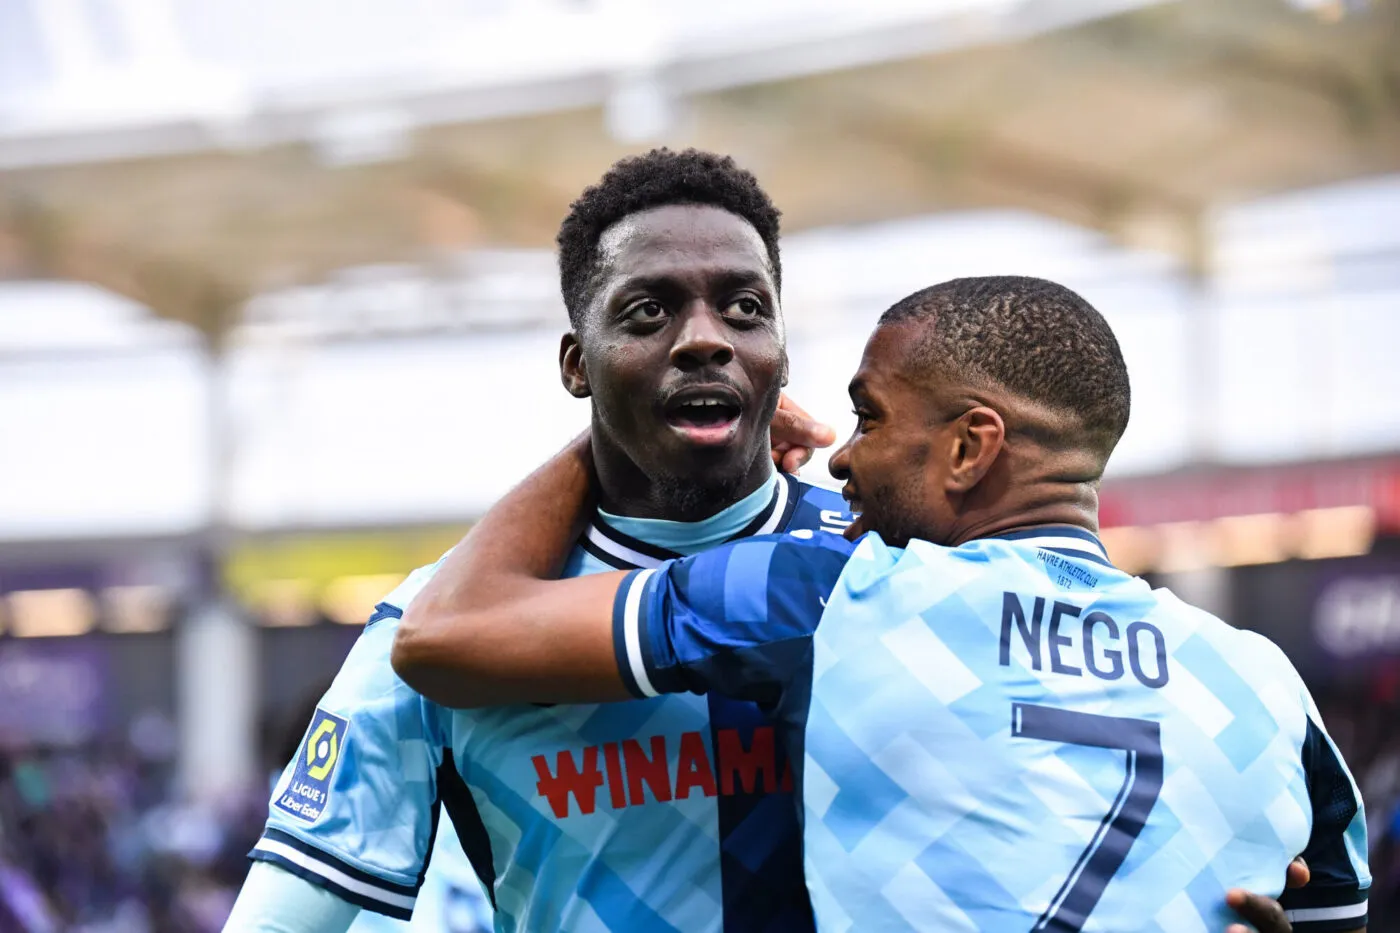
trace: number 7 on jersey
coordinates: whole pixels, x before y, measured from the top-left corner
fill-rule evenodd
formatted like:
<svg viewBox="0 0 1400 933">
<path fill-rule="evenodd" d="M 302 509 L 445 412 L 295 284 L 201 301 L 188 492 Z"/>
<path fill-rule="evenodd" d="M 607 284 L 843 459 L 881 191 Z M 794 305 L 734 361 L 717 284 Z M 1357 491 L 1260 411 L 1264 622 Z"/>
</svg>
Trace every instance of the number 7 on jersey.
<svg viewBox="0 0 1400 933">
<path fill-rule="evenodd" d="M 1108 749 L 1121 749 L 1126 753 L 1124 781 L 1108 812 L 1066 879 L 1032 929 L 1032 933 L 1078 933 L 1140 833 L 1160 792 L 1164 774 L 1159 723 L 1144 720 L 1105 716 L 1024 703 L 1012 703 L 1012 736 Z"/>
</svg>

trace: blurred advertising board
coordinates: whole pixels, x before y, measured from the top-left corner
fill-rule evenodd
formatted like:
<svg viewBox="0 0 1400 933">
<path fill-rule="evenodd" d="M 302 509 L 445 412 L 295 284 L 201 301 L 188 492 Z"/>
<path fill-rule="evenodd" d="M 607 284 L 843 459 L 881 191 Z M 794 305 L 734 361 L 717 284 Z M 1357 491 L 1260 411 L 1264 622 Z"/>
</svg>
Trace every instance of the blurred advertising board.
<svg viewBox="0 0 1400 933">
<path fill-rule="evenodd" d="M 288 535 L 241 541 L 231 549 L 222 565 L 223 582 L 228 592 L 263 625 L 280 629 L 311 625 L 323 619 L 348 625 L 364 625 L 376 605 L 416 568 L 435 562 L 466 534 L 466 527 Z"/>
<path fill-rule="evenodd" d="M 174 714 L 174 650 L 172 628 L 182 610 L 201 590 L 201 562 L 173 548 L 110 544 L 84 551 L 80 547 L 14 550 L 0 556 L 0 745 L 74 745 L 113 735 L 122 736 L 126 725 L 145 713 Z"/>
<path fill-rule="evenodd" d="M 97 631 L 130 634 L 168 630 L 179 607 L 202 589 L 200 561 L 172 550 L 138 551 L 134 546 L 84 554 L 76 552 L 0 557 L 0 634 L 22 638 L 72 636 Z"/>
<path fill-rule="evenodd" d="M 34 744 L 69 745 L 85 742 L 99 736 L 108 721 L 109 706 L 107 701 L 109 674 L 108 656 L 101 647 L 87 639 L 41 639 L 37 640 L 7 640 L 0 644 L 0 743 L 9 746 Z"/>
<path fill-rule="evenodd" d="M 1400 457 L 1387 457 L 1255 467 L 1221 467 L 1191 470 L 1163 476 L 1121 479 L 1105 482 L 1100 498 L 1100 519 L 1102 527 L 1145 526 L 1209 521 L 1227 517 L 1267 514 L 1290 514 L 1310 511 L 1361 507 L 1371 511 L 1381 532 L 1400 532 Z"/>
<path fill-rule="evenodd" d="M 1315 643 L 1330 658 L 1339 663 L 1353 663 L 1379 657 L 1400 657 L 1400 562 L 1392 563 L 1358 561 L 1353 564 L 1326 568 L 1314 582 L 1314 597 L 1311 604 L 1310 630 Z"/>
<path fill-rule="evenodd" d="M 1390 549 L 1391 539 L 1370 556 L 1321 561 L 1298 561 L 1234 569 L 1231 584 L 1232 624 L 1264 633 L 1284 650 L 1310 684 L 1363 684 L 1375 674 L 1400 668 L 1400 554 Z"/>
</svg>

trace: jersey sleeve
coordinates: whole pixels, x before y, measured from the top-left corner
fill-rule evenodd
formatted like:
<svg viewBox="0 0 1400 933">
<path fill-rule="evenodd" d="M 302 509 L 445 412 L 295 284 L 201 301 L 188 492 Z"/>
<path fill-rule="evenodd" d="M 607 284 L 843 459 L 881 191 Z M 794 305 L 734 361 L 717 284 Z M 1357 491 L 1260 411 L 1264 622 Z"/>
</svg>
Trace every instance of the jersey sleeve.
<svg viewBox="0 0 1400 933">
<path fill-rule="evenodd" d="M 267 863 L 253 865 L 246 878 L 223 929 L 240 933 L 344 933 L 351 928 L 360 913 L 359 908 L 342 900 L 324 888 L 312 884 Z"/>
<path fill-rule="evenodd" d="M 352 904 L 400 919 L 410 918 L 434 836 L 438 809 L 437 770 L 443 759 L 441 710 L 408 687 L 392 672 L 390 651 L 401 610 L 382 603 L 317 708 L 300 747 L 275 784 L 265 831 L 250 854 L 253 859 L 269 862 L 330 891 Z"/>
<path fill-rule="evenodd" d="M 668 562 L 656 569 L 632 572 L 619 589 L 614 604 L 614 648 L 625 685 L 639 698 L 672 692 L 714 692 L 761 703 L 776 703 L 785 684 L 811 660 L 811 638 L 854 546 L 838 535 L 805 533 L 749 538 L 694 556 Z"/>
<path fill-rule="evenodd" d="M 1308 843 L 1302 854 L 1312 874 L 1307 887 L 1285 890 L 1279 899 L 1296 933 L 1327 933 L 1357 930 L 1367 925 L 1367 896 L 1371 881 L 1367 860 L 1367 833 L 1363 801 L 1345 762 L 1323 726 L 1315 705 L 1304 689 L 1307 720 L 1301 755 L 1312 813 L 1312 828 Z"/>
</svg>

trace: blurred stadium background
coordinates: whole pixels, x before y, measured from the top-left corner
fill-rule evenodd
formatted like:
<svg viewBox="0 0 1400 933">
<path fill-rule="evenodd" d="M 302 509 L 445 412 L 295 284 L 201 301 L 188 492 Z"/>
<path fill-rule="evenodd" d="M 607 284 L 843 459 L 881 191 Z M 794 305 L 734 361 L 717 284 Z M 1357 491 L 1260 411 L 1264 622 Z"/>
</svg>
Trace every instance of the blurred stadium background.
<svg viewBox="0 0 1400 933">
<path fill-rule="evenodd" d="M 415 566 L 435 559 L 495 497 L 586 422 L 587 409 L 558 388 L 555 358 L 564 320 L 550 245 L 569 201 L 619 156 L 661 143 L 730 152 L 756 173 L 785 213 L 784 257 L 794 396 L 846 431 L 844 386 L 875 316 L 905 292 L 956 275 L 1025 272 L 1077 288 L 1112 320 L 1135 380 L 1134 419 L 1104 487 L 1104 532 L 1117 561 L 1283 646 L 1307 677 L 1368 799 L 1374 873 L 1372 929 L 1400 929 L 1400 174 L 1400 3 L 1395 0 L 711 0 L 703 5 L 665 0 L 0 0 L 0 929 L 147 932 L 218 930 L 241 880 L 269 785 L 374 602 Z"/>
</svg>

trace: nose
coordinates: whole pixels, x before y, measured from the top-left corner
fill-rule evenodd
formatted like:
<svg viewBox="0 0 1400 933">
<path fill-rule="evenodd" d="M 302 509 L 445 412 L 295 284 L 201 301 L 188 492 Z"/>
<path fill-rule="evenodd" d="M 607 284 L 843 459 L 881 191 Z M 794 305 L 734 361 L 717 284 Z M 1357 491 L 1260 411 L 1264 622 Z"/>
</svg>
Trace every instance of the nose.
<svg viewBox="0 0 1400 933">
<path fill-rule="evenodd" d="M 684 371 L 691 371 L 713 366 L 724 366 L 734 358 L 734 349 L 725 325 L 715 310 L 708 307 L 694 307 L 685 313 L 680 331 L 671 351 L 672 364 Z"/>
<path fill-rule="evenodd" d="M 829 460 L 828 469 L 833 478 L 843 482 L 850 478 L 850 452 L 851 440 L 847 439 L 832 455 Z"/>
</svg>

